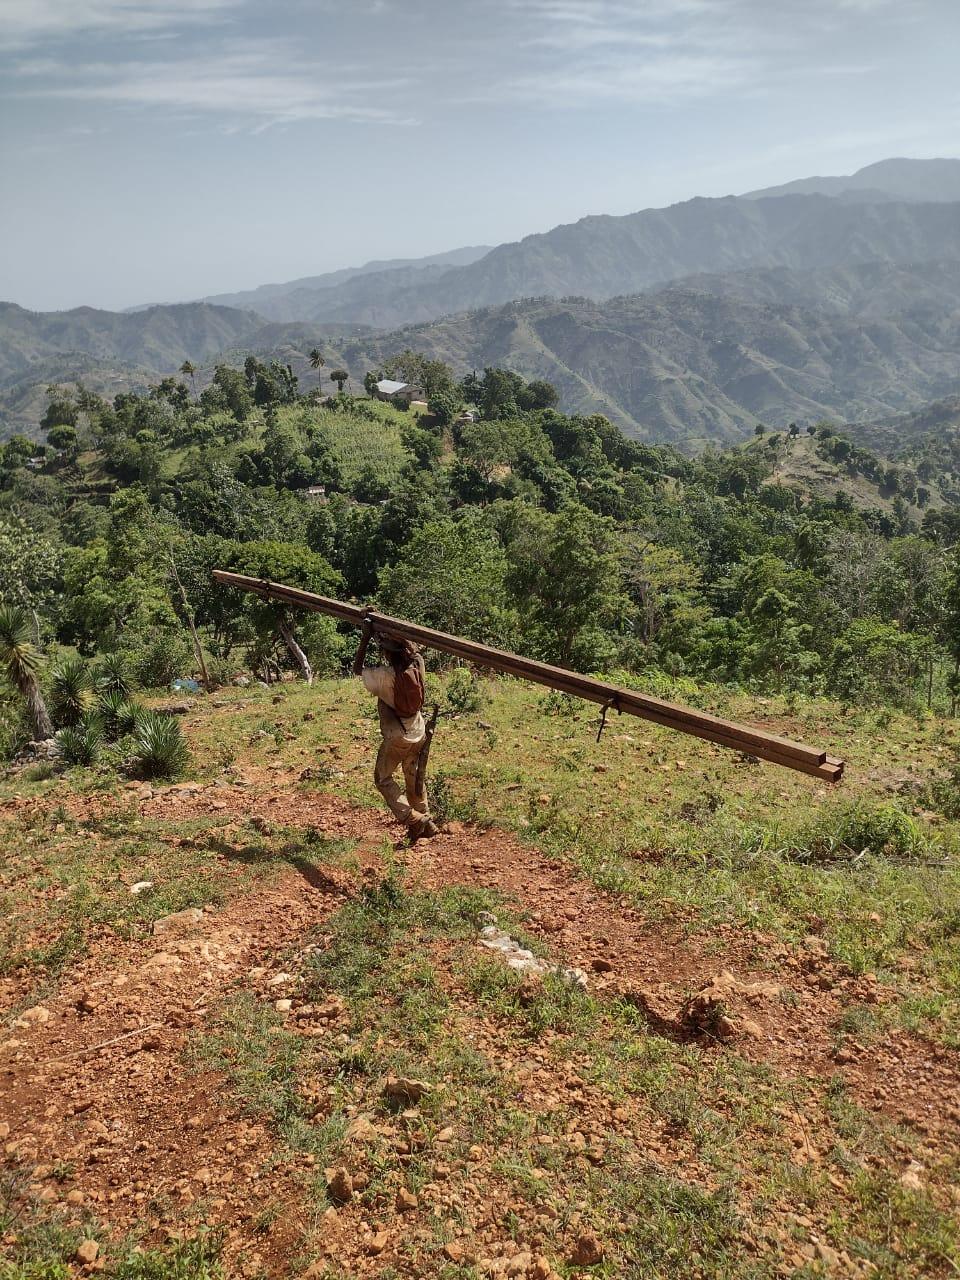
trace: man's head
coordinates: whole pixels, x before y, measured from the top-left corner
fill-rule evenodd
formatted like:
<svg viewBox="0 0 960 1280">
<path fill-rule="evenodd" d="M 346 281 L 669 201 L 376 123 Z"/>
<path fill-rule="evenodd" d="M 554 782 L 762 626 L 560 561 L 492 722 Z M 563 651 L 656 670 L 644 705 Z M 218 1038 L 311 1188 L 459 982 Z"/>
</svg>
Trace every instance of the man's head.
<svg viewBox="0 0 960 1280">
<path fill-rule="evenodd" d="M 417 653 L 417 646 L 412 642 L 406 639 L 387 635 L 379 635 L 378 640 L 381 651 L 388 660 L 393 664 L 409 662 Z"/>
</svg>

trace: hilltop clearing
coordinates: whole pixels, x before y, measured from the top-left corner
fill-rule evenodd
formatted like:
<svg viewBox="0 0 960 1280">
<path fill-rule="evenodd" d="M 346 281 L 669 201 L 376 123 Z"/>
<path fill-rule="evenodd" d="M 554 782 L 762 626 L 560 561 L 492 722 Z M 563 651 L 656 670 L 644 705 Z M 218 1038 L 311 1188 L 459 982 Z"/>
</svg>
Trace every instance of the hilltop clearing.
<svg viewBox="0 0 960 1280">
<path fill-rule="evenodd" d="M 549 700 L 508 681 L 485 686 L 483 711 L 446 721 L 437 749 L 434 794 L 450 825 L 438 840 L 401 850 L 382 812 L 367 810 L 373 721 L 353 686 L 335 681 L 313 689 L 226 690 L 186 712 L 194 763 L 185 783 L 117 786 L 101 768 L 40 781 L 16 775 L 1 786 L 0 841 L 23 852 L 6 862 L 5 889 L 13 911 L 4 993 L 9 1029 L 2 1046 L 11 1257 L 59 1276 L 83 1240 L 114 1276 L 452 1276 L 668 1273 L 673 1276 L 949 1275 L 959 1256 L 955 1176 L 958 1078 L 956 954 L 947 925 L 958 907 L 954 823 L 904 816 L 913 844 L 876 825 L 906 782 L 894 754 L 909 746 L 915 783 L 939 768 L 941 726 L 849 716 L 838 738 L 852 771 L 842 795 L 641 723 L 592 743 L 592 711 L 551 714 Z M 551 962 L 585 971 L 584 985 L 514 974 L 479 938 L 489 919 Z M 835 707 L 740 703 L 735 710 L 779 731 L 821 736 L 837 723 Z M 845 822 L 845 835 L 826 858 L 817 843 Z"/>
</svg>

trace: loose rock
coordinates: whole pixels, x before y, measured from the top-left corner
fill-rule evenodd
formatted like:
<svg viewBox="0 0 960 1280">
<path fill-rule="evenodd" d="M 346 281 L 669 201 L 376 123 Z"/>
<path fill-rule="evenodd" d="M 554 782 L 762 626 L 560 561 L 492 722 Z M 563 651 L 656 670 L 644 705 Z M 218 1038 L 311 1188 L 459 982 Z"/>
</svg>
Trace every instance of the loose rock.
<svg viewBox="0 0 960 1280">
<path fill-rule="evenodd" d="M 576 1266 L 592 1266 L 602 1261 L 604 1256 L 604 1249 L 598 1238 L 591 1233 L 584 1233 L 578 1239 L 569 1259 Z"/>
</svg>

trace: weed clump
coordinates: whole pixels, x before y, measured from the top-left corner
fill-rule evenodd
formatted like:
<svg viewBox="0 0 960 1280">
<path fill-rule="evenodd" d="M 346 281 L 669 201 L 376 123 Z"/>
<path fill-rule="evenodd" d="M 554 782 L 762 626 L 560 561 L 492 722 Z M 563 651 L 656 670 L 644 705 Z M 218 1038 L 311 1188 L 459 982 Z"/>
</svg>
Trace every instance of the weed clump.
<svg viewBox="0 0 960 1280">
<path fill-rule="evenodd" d="M 444 688 L 443 709 L 454 715 L 480 711 L 484 702 L 484 692 L 480 682 L 475 673 L 464 667 L 458 667 L 453 670 L 448 679 Z"/>
<path fill-rule="evenodd" d="M 781 856 L 794 862 L 818 865 L 855 862 L 866 857 L 880 857 L 896 861 L 919 861 L 929 852 L 930 840 L 916 821 L 895 804 L 873 804 L 857 800 L 824 811 L 810 824 L 802 828 L 778 850 Z"/>
</svg>

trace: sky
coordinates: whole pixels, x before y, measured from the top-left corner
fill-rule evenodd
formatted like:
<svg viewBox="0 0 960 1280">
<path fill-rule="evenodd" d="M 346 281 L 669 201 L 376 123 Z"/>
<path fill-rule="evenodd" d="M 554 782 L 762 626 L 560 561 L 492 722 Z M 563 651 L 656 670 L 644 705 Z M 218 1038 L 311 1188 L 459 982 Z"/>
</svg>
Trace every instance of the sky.
<svg viewBox="0 0 960 1280">
<path fill-rule="evenodd" d="M 721 196 L 815 174 L 849 172 L 886 156 L 960 155 L 960 0 L 271 0 L 0 0 L 0 298 L 43 311 L 85 305 L 111 308 L 190 299 L 394 257 L 415 257 L 466 245 L 497 244 L 597 213 L 621 214 L 703 195 Z"/>
</svg>

